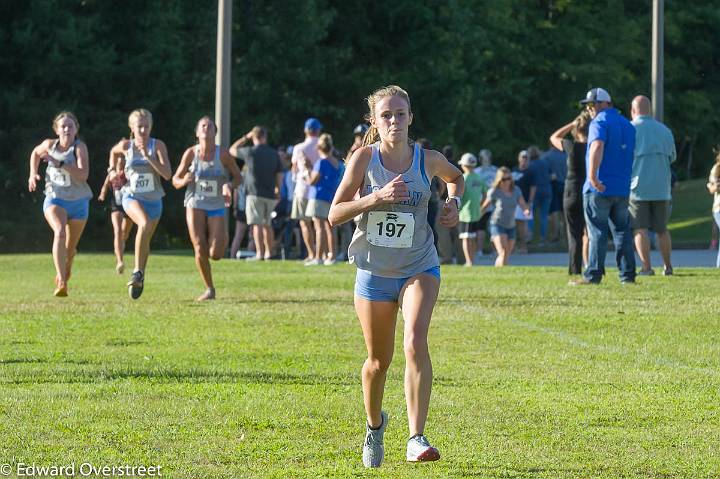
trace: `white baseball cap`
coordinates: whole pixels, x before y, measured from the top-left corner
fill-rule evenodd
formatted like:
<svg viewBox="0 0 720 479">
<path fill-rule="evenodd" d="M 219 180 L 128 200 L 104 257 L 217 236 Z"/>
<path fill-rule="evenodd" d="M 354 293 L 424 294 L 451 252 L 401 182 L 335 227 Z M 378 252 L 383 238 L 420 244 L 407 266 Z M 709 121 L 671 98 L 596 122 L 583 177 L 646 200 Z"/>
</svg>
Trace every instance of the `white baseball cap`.
<svg viewBox="0 0 720 479">
<path fill-rule="evenodd" d="M 612 102 L 611 98 L 608 92 L 602 88 L 593 88 L 587 92 L 586 97 L 578 102 L 581 104 L 593 103 L 606 102 Z"/>
<path fill-rule="evenodd" d="M 460 162 L 459 160 L 459 165 L 471 167 L 473 167 L 477 166 L 477 160 L 476 156 L 471 153 L 464 153 L 461 157 Z"/>
</svg>

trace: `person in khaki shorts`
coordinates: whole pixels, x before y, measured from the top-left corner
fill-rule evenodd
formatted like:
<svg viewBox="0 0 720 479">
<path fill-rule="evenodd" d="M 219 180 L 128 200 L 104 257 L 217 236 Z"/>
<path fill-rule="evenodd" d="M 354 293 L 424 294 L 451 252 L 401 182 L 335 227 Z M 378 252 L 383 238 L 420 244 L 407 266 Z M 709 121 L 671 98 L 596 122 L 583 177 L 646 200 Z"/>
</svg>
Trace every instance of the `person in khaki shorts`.
<svg viewBox="0 0 720 479">
<path fill-rule="evenodd" d="M 636 142 L 632 169 L 629 208 L 634 235 L 635 247 L 642 264 L 642 269 L 638 274 L 645 276 L 654 275 L 650 260 L 650 244 L 647 230 L 653 230 L 657 235 L 658 244 L 664 263 L 663 275 L 673 275 L 671 260 L 671 238 L 667 226 L 671 205 L 671 177 L 670 164 L 676 160 L 676 151 L 673 135 L 665 125 L 651 117 L 651 102 L 646 96 L 638 96 L 633 99 L 631 108 L 632 122 L 636 130 Z"/>
<path fill-rule="evenodd" d="M 319 153 L 317 148 L 319 136 L 323 126 L 317 118 L 308 118 L 304 125 L 305 140 L 293 147 L 293 153 L 291 161 L 295 184 L 291 214 L 292 220 L 298 220 L 307 252 L 305 263 L 315 262 L 315 232 L 311 218 L 307 214 L 309 186 L 306 180 L 309 176 L 311 170 L 319 158 Z"/>
<path fill-rule="evenodd" d="M 247 224 L 251 226 L 256 248 L 256 256 L 248 258 L 249 261 L 268 260 L 272 257 L 272 246 L 274 241 L 271 223 L 271 215 L 278 201 L 280 186 L 282 182 L 283 172 L 281 162 L 276 150 L 267 144 L 267 129 L 256 125 L 252 130 L 235 142 L 230 148 L 230 154 L 244 161 L 246 166 L 245 178 L 246 192 L 246 210 Z M 241 146 L 248 141 L 252 141 L 253 146 Z"/>
</svg>

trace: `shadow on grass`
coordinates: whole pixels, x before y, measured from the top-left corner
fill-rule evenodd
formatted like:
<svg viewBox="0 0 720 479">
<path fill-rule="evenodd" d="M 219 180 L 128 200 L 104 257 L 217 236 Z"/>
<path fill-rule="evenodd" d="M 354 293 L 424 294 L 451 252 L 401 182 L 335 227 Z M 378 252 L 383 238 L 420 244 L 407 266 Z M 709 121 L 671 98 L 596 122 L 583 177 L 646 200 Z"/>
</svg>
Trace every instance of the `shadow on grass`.
<svg viewBox="0 0 720 479">
<path fill-rule="evenodd" d="M 537 467 L 519 468 L 508 468 L 504 466 L 490 466 L 472 470 L 461 469 L 462 477 L 504 478 L 536 478 L 539 474 L 543 477 L 556 477 L 570 475 L 573 477 L 594 477 L 598 474 L 607 474 L 608 470 L 604 468 L 564 468 L 560 467 L 556 468 Z"/>
<path fill-rule="evenodd" d="M 19 358 L 0 359 L 0 365 L 21 364 L 29 364 L 52 363 L 59 363 L 79 365 L 84 365 L 91 364 L 91 362 L 86 360 L 57 360 L 45 358 L 25 358 L 21 357 Z"/>
<path fill-rule="evenodd" d="M 0 384 L 94 383 L 118 380 L 133 379 L 170 383 L 174 382 L 183 383 L 214 383 L 306 385 L 321 385 L 352 386 L 357 385 L 359 379 L 354 375 L 295 374 L 261 371 L 243 371 L 233 372 L 209 370 L 138 369 L 120 370 L 100 370 L 87 371 L 42 371 L 37 374 L 0 380 Z M 21 362 L 48 362 L 43 360 Z"/>
</svg>

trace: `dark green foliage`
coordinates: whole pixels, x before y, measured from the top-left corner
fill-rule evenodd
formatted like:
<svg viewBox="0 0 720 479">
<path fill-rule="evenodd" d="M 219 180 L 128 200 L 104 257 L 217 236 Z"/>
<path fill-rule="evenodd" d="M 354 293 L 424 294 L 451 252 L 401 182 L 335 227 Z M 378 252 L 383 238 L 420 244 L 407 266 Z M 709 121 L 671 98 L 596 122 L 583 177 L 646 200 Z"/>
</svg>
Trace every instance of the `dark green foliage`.
<svg viewBox="0 0 720 479">
<path fill-rule="evenodd" d="M 233 7 L 232 136 L 236 137 L 256 124 L 268 125 L 272 144 L 290 144 L 302 139 L 302 122 L 310 115 L 320 118 L 341 148 L 349 144 L 352 128 L 365 115 L 364 97 L 377 87 L 396 82 L 409 91 L 415 112 L 412 135 L 430 138 L 436 148 L 453 143 L 457 153 L 488 147 L 494 151 L 498 163 L 514 163 L 516 151 L 533 143 L 544 148 L 550 133 L 577 113 L 577 100 L 592 86 L 605 86 L 625 113 L 634 94 L 650 94 L 651 4 L 648 0 L 585 2 L 577 0 L 449 0 L 444 2 L 400 0 L 393 2 L 236 0 Z M 81 121 L 81 136 L 89 145 L 92 163 L 90 182 L 95 192 L 101 187 L 109 147 L 128 133 L 127 114 L 136 107 L 150 108 L 155 118 L 154 135 L 166 141 L 174 166 L 185 148 L 194 142 L 193 127 L 198 117 L 214 111 L 216 1 L 163 1 L 36 0 L 0 4 L 0 42 L 0 112 L 6 120 L 0 127 L 1 162 L 0 181 L 4 211 L 0 219 L 0 251 L 46 248 L 49 238 L 39 210 L 42 195 L 26 191 L 27 162 L 32 146 L 53 135 L 49 122 L 60 109 L 72 109 Z M 720 101 L 718 54 L 720 7 L 702 0 L 666 0 L 665 120 L 675 133 L 680 155 L 678 168 L 691 176 L 706 175 L 720 123 L 712 108 Z M 186 240 L 180 192 L 169 191 L 157 246 Z M 106 213 L 94 202 L 83 245 L 105 245 L 111 235 Z"/>
</svg>

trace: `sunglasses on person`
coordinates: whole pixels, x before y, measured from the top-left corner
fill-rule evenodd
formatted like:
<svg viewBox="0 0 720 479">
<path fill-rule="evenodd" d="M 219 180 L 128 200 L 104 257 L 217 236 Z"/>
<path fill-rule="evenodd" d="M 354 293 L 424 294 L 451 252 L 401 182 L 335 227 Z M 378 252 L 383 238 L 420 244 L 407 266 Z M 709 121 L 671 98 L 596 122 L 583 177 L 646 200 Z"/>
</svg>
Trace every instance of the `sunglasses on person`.
<svg viewBox="0 0 720 479">
<path fill-rule="evenodd" d="M 500 180 L 504 182 L 505 181 L 511 181 L 512 179 L 512 177 L 504 177 Z"/>
</svg>

